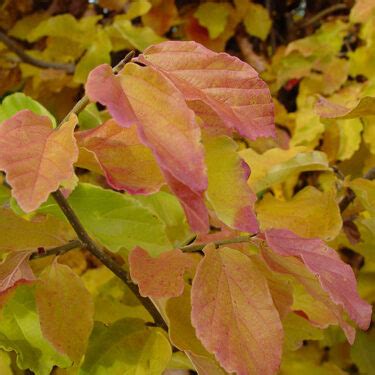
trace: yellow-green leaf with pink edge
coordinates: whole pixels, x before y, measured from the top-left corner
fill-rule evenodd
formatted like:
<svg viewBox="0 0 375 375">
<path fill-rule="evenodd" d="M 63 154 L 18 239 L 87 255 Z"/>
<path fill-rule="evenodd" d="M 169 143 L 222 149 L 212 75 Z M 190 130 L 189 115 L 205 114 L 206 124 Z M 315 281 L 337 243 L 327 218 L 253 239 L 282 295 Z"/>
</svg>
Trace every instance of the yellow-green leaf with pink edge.
<svg viewBox="0 0 375 375">
<path fill-rule="evenodd" d="M 12 188 L 12 194 L 22 209 L 26 212 L 30 212 L 38 208 L 42 203 L 46 201 L 50 193 L 56 191 L 61 183 L 70 180 L 74 177 L 73 163 L 77 160 L 78 150 L 73 134 L 77 119 L 73 114 L 60 128 L 53 130 L 51 121 L 48 117 L 38 115 L 28 110 L 22 110 L 0 125 L 0 169 L 6 172 L 7 181 Z"/>
<path fill-rule="evenodd" d="M 190 106 L 203 121 L 203 125 L 212 131 L 226 134 L 236 132 L 245 137 L 253 139 L 263 136 L 273 136 L 275 131 L 274 124 L 274 112 L 271 96 L 266 84 L 252 67 L 235 57 L 225 53 L 216 53 L 193 41 L 167 41 L 147 48 L 136 60 L 145 64 L 154 66 L 169 78 L 184 95 Z"/>
<path fill-rule="evenodd" d="M 108 120 L 103 124 L 96 128 L 89 130 L 75 133 L 78 145 L 92 152 L 100 165 L 106 177 L 108 184 L 113 188 L 117 190 L 124 190 L 132 194 L 147 194 L 155 192 L 166 182 L 160 169 L 157 164 L 151 150 L 140 142 L 135 125 L 128 128 L 121 127 L 113 120 Z M 85 164 L 84 158 L 80 156 L 78 165 L 90 169 L 90 166 Z"/>
<path fill-rule="evenodd" d="M 343 262 L 335 251 L 329 247 L 321 239 L 310 239 L 299 237 L 289 230 L 279 229 L 270 229 L 265 232 L 266 240 L 271 249 L 279 255 L 299 258 L 305 265 L 310 272 L 317 277 L 322 287 L 329 295 L 332 301 L 346 310 L 352 320 L 356 322 L 360 328 L 366 330 L 371 322 L 371 306 L 366 302 L 360 298 L 356 288 L 356 281 L 354 273 L 351 267 Z M 347 338 L 351 341 L 351 338 Z"/>
<path fill-rule="evenodd" d="M 86 350 L 87 344 L 93 325 L 94 306 L 92 298 L 79 276 L 69 267 L 59 263 L 55 260 L 52 265 L 44 270 L 41 275 L 41 281 L 37 284 L 36 293 L 36 298 L 37 308 L 40 320 L 40 324 L 43 335 L 60 353 L 68 355 L 77 365 Z"/>
<path fill-rule="evenodd" d="M 323 118 L 329 118 L 350 119 L 367 116 L 375 116 L 375 97 L 371 97 L 367 96 L 362 98 L 355 107 L 351 109 L 336 103 L 330 101 L 319 95 L 319 99 L 316 103 L 315 107 L 315 111 Z"/>
<path fill-rule="evenodd" d="M 182 294 L 184 289 L 184 275 L 186 271 L 194 269 L 195 263 L 189 254 L 184 253 L 178 249 L 173 250 L 163 253 L 156 258 L 151 257 L 146 251 L 137 246 L 129 255 L 130 274 L 133 281 L 138 284 L 140 293 L 144 297 L 160 298 L 169 297 L 176 297 Z"/>
<path fill-rule="evenodd" d="M 238 146 L 233 140 L 226 136 L 205 136 L 204 141 L 208 180 L 208 188 L 206 194 L 209 201 L 212 205 L 219 219 L 232 228 L 242 231 L 254 233 L 258 231 L 259 227 L 254 212 L 254 204 L 256 200 L 256 196 L 251 190 L 247 183 L 247 180 L 250 174 L 250 169 L 246 163 L 240 158 L 236 151 Z"/>
<path fill-rule="evenodd" d="M 29 283 L 35 281 L 36 277 L 34 276 L 33 272 L 28 263 L 32 250 L 22 251 L 14 252 L 10 253 L 4 261 L 0 265 L 0 294 L 5 292 L 11 288 L 19 284 Z"/>
<path fill-rule="evenodd" d="M 197 336 L 209 352 L 213 353 L 223 368 L 228 372 L 235 372 L 242 375 L 258 374 L 265 375 L 275 374 L 279 368 L 281 357 L 283 333 L 279 315 L 275 307 L 265 278 L 253 263 L 250 258 L 235 249 L 227 248 L 216 249 L 212 246 L 204 248 L 205 256 L 198 266 L 196 275 L 193 281 L 192 292 L 192 323 L 196 330 Z"/>
</svg>

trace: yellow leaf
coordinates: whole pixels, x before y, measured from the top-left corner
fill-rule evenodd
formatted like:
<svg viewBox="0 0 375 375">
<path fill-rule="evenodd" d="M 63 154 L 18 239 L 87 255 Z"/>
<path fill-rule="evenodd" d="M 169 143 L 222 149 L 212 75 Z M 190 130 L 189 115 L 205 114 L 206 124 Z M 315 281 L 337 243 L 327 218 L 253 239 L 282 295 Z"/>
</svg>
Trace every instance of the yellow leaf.
<svg viewBox="0 0 375 375">
<path fill-rule="evenodd" d="M 194 15 L 198 20 L 200 25 L 207 28 L 210 38 L 214 39 L 224 32 L 227 24 L 229 13 L 230 15 L 230 5 L 226 3 L 220 3 L 209 2 L 200 4 Z"/>
<path fill-rule="evenodd" d="M 244 20 L 244 24 L 246 29 L 249 34 L 258 37 L 263 40 L 266 40 L 272 26 L 272 22 L 269 15 L 268 10 L 261 5 L 260 4 L 250 3 L 246 14 Z"/>
<path fill-rule="evenodd" d="M 279 228 L 283 228 L 288 229 L 301 236 L 311 238 L 319 237 L 326 240 L 331 240 L 335 238 L 340 231 L 342 225 L 342 221 L 340 213 L 335 197 L 335 193 L 332 191 L 322 192 L 313 187 L 308 186 L 295 195 L 291 200 L 287 201 L 278 200 L 268 193 L 256 206 L 259 221 L 262 229 Z"/>
</svg>

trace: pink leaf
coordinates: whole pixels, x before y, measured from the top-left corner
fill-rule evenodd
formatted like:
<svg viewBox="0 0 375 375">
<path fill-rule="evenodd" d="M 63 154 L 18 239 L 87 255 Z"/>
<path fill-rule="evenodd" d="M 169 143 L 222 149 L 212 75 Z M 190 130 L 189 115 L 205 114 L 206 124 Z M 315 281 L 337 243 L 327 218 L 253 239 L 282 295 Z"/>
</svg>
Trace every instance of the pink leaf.
<svg viewBox="0 0 375 375">
<path fill-rule="evenodd" d="M 70 180 L 74 175 L 73 163 L 77 160 L 78 152 L 73 133 L 77 120 L 76 116 L 72 115 L 69 120 L 56 130 L 52 129 L 51 121 L 48 117 L 35 114 L 29 110 L 22 110 L 0 125 L 0 170 L 7 172 L 7 181 L 12 187 L 12 194 L 22 209 L 26 212 L 33 211 L 46 201 L 50 193 L 56 190 L 63 181 Z"/>
<path fill-rule="evenodd" d="M 129 254 L 130 273 L 133 281 L 138 284 L 141 295 L 145 297 L 159 298 L 168 297 L 176 297 L 182 294 L 184 289 L 184 280 L 183 278 L 185 271 L 194 268 L 194 262 L 189 255 L 184 253 L 178 249 L 162 253 L 159 257 L 155 258 L 149 256 L 147 252 L 141 248 L 137 247 Z"/>
<path fill-rule="evenodd" d="M 240 252 L 230 248 L 223 248 L 205 247 L 205 256 L 198 266 L 196 275 L 193 281 L 192 292 L 192 322 L 198 337 L 208 351 L 214 353 L 219 362 L 227 372 L 235 372 L 240 375 L 255 374 L 267 375 L 276 373 L 280 364 L 283 333 L 279 316 L 274 304 L 265 278 L 248 257 Z"/>
<path fill-rule="evenodd" d="M 14 252 L 10 253 L 4 261 L 0 265 L 0 294 L 17 285 L 23 283 L 28 283 L 36 280 L 32 270 L 29 265 L 28 261 L 32 251 L 28 250 L 26 251 L 22 251 Z"/>
<path fill-rule="evenodd" d="M 272 229 L 265 232 L 267 242 L 271 249 L 282 256 L 293 256 L 299 258 L 313 274 L 317 276 L 323 289 L 328 293 L 334 303 L 342 306 L 348 313 L 351 318 L 357 323 L 360 328 L 364 329 L 368 329 L 371 319 L 371 306 L 360 298 L 356 289 L 356 281 L 354 273 L 351 267 L 343 262 L 335 251 L 327 246 L 322 240 L 301 238 L 288 230 L 278 229 Z"/>
<path fill-rule="evenodd" d="M 116 190 L 124 190 L 132 194 L 149 194 L 158 191 L 161 186 L 165 183 L 162 173 L 155 160 L 149 148 L 142 144 L 139 139 L 135 125 L 128 128 L 121 127 L 113 120 L 109 120 L 100 126 L 91 130 L 76 132 L 75 135 L 79 145 L 93 152 L 105 174 L 108 184 Z M 79 165 L 85 166 L 85 161 L 80 154 Z"/>
<path fill-rule="evenodd" d="M 202 192 L 196 192 L 192 190 L 189 186 L 182 183 L 175 178 L 171 174 L 164 170 L 164 174 L 169 186 L 172 191 L 178 198 L 185 212 L 187 219 L 192 230 L 198 233 L 207 233 L 209 229 L 209 222 L 208 211 L 205 205 L 203 194 Z"/>
<path fill-rule="evenodd" d="M 128 63 L 118 76 L 109 76 L 108 69 L 104 66 L 100 66 L 91 73 L 86 89 L 89 97 L 99 100 L 108 107 L 109 111 L 118 123 L 123 126 L 129 126 L 129 122 L 125 115 L 132 109 L 138 129 L 138 133 L 141 141 L 152 150 L 160 166 L 165 169 L 181 182 L 189 186 L 195 191 L 204 191 L 207 186 L 207 179 L 205 174 L 203 148 L 200 142 L 200 130 L 195 121 L 194 112 L 187 106 L 183 96 L 171 82 L 152 67 L 142 67 L 132 63 Z M 118 114 L 118 108 L 123 103 L 124 107 L 120 117 Z M 102 90 L 106 94 L 100 97 L 95 94 Z M 118 89 L 119 83 L 122 87 L 121 98 Z M 111 92 L 112 86 L 116 86 L 115 90 Z M 122 100 L 125 95 L 126 101 Z"/>
<path fill-rule="evenodd" d="M 119 77 L 114 75 L 110 66 L 106 64 L 104 64 L 97 67 L 91 71 L 88 77 L 85 88 L 86 89 L 86 93 L 91 101 L 99 102 L 108 107 L 108 109 L 115 120 L 124 127 L 129 127 L 136 122 L 136 117 L 130 104 L 128 99 L 123 90 Z"/>
<path fill-rule="evenodd" d="M 273 136 L 275 130 L 272 98 L 265 82 L 259 78 L 258 73 L 251 67 L 237 58 L 224 53 L 216 53 L 193 41 L 187 42 L 167 41 L 148 48 L 137 59 L 142 63 L 156 67 L 175 83 L 175 84 L 184 95 L 190 106 L 203 120 L 207 127 L 216 129 L 236 131 L 243 136 L 253 139 L 262 136 Z"/>
</svg>

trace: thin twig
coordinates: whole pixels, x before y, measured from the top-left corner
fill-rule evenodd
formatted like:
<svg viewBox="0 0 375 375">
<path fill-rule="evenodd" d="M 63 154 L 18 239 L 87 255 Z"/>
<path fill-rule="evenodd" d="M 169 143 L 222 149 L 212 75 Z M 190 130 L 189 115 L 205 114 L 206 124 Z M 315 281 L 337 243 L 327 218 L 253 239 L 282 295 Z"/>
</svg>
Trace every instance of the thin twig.
<svg viewBox="0 0 375 375">
<path fill-rule="evenodd" d="M 349 9 L 347 5 L 343 3 L 339 3 L 331 6 L 314 15 L 314 16 L 304 21 L 302 20 L 298 25 L 299 28 L 304 28 L 318 22 L 325 17 L 330 14 L 340 10 L 344 10 Z"/>
<path fill-rule="evenodd" d="M 233 244 L 250 242 L 252 238 L 256 236 L 258 234 L 251 234 L 253 235 L 241 236 L 228 239 L 215 241 L 213 242 L 197 244 L 189 245 L 180 248 L 182 251 L 187 252 L 196 252 L 201 251 L 209 244 L 214 244 L 215 246 L 219 246 L 229 244 Z"/>
<path fill-rule="evenodd" d="M 12 51 L 24 62 L 37 67 L 45 69 L 52 69 L 63 70 L 70 74 L 73 74 L 75 70 L 75 64 L 68 64 L 53 62 L 49 62 L 38 59 L 33 57 L 26 53 L 22 47 L 14 40 L 7 35 L 7 34 L 0 30 L 0 41 L 2 42 Z"/>
<path fill-rule="evenodd" d="M 84 95 L 74 106 L 61 122 L 59 126 L 68 120 L 71 114 L 77 114 L 81 112 L 86 106 L 89 102 L 89 99 L 87 95 Z M 134 57 L 135 53 L 134 51 L 131 51 L 112 69 L 113 73 L 115 74 L 119 73 L 124 66 L 128 62 Z"/>
<path fill-rule="evenodd" d="M 115 261 L 107 254 L 98 247 L 87 233 L 77 216 L 60 190 L 56 190 L 52 195 L 73 228 L 85 248 L 105 265 L 109 269 L 126 284 L 154 319 L 156 325 L 166 330 L 168 329 L 167 326 L 160 313 L 150 299 L 141 296 L 137 286 L 131 282 L 125 269 Z"/>
<path fill-rule="evenodd" d="M 354 200 L 356 196 L 354 192 L 349 188 L 346 195 L 342 200 L 339 205 L 340 211 L 343 212 Z M 372 168 L 362 177 L 365 179 L 371 180 L 375 180 L 375 167 L 373 168 Z"/>
<path fill-rule="evenodd" d="M 30 260 L 43 258 L 48 256 L 57 255 L 61 255 L 71 250 L 84 247 L 84 246 L 80 240 L 73 240 L 68 243 L 67 244 L 48 249 L 42 252 L 36 252 L 31 255 L 29 259 L 31 259 Z"/>
</svg>

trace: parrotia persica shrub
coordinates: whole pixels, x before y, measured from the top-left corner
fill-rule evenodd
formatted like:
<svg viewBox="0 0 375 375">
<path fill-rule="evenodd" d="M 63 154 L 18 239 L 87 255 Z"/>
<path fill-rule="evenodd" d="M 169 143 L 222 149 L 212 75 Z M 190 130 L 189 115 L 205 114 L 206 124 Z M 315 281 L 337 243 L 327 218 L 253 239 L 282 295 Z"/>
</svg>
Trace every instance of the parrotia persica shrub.
<svg viewBox="0 0 375 375">
<path fill-rule="evenodd" d="M 0 170 L 4 172 L 0 189 L 0 355 L 0 375 L 18 374 L 21 368 L 39 375 L 161 374 L 170 369 L 195 370 L 199 375 L 234 374 L 244 375 L 373 373 L 373 332 L 364 333 L 369 327 L 374 299 L 375 179 L 375 72 L 373 68 L 375 37 L 375 3 L 361 0 L 352 8 L 349 19 L 328 21 L 310 35 L 278 48 L 269 63 L 257 56 L 246 38 L 234 32 L 242 26 L 252 37 L 264 42 L 271 31 L 272 20 L 264 6 L 246 1 L 205 2 L 183 14 L 185 38 L 198 41 L 168 41 L 162 36 L 178 22 L 175 2 L 134 1 L 110 23 L 97 24 L 102 17 L 89 15 L 78 20 L 68 13 L 52 17 L 40 11 L 18 20 L 0 40 L 26 62 L 6 69 L 8 80 L 21 68 L 27 93 L 58 92 L 60 96 L 85 83 L 85 95 L 57 121 L 43 105 L 22 93 L 6 95 L 0 107 Z M 25 58 L 8 35 L 32 43 L 47 35 L 46 48 Z M 236 57 L 220 51 L 234 34 L 243 54 L 258 70 Z M 129 45 L 143 52 L 131 52 L 113 68 L 108 64 L 110 52 L 128 49 Z M 299 87 L 295 110 L 286 110 L 280 101 L 282 96 Z M 126 2 L 103 0 L 111 11 Z M 356 26 L 358 41 L 344 40 Z M 65 57 L 54 61 L 58 48 L 67 48 Z M 143 27 L 131 21 L 141 16 Z M 81 55 L 78 65 L 71 65 Z"/>
</svg>

